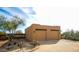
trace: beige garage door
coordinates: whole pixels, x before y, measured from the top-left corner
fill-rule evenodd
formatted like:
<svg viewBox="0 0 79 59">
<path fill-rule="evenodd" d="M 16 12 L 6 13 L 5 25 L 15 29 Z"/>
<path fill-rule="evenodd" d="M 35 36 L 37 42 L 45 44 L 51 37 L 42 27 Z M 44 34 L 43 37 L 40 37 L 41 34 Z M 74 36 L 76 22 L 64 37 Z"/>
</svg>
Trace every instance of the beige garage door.
<svg viewBox="0 0 79 59">
<path fill-rule="evenodd" d="M 45 40 L 46 38 L 46 29 L 36 29 L 35 33 L 34 34 L 34 39 L 40 41 L 41 40 Z"/>
<path fill-rule="evenodd" d="M 55 31 L 51 30 L 48 35 L 48 39 L 51 40 L 55 40 L 59 39 L 59 31 Z"/>
</svg>

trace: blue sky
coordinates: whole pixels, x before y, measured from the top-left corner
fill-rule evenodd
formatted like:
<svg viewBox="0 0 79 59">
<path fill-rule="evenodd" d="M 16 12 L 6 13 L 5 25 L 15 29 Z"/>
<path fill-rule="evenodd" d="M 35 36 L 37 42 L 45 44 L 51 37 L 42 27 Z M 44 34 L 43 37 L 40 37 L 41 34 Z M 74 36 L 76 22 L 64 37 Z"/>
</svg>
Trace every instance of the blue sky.
<svg viewBox="0 0 79 59">
<path fill-rule="evenodd" d="M 25 21 L 26 26 L 16 29 L 18 30 L 22 30 L 24 33 L 25 28 L 27 28 L 27 21 L 33 19 L 33 15 L 36 15 L 35 10 L 34 12 L 33 7 L 0 7 L 0 14 L 6 16 L 8 19 L 12 17 L 12 16 L 16 16 L 15 15 L 20 17 L 26 20 Z"/>
<path fill-rule="evenodd" d="M 21 8 L 19 7 L 0 7 L 0 14 L 7 16 L 14 16 L 15 15 L 26 18 L 30 18 L 29 15 L 34 15 L 35 13 L 32 8 L 32 7 Z M 25 11 L 23 10 L 27 10 L 27 12 Z"/>
<path fill-rule="evenodd" d="M 24 33 L 25 28 L 29 27 L 30 25 L 34 23 L 44 25 L 56 26 L 60 26 L 61 28 L 61 30 L 62 32 L 68 30 L 68 29 L 79 30 L 79 21 L 78 23 L 79 17 L 79 7 L 62 7 L 64 6 L 60 7 L 55 7 L 57 6 L 53 7 L 50 6 L 49 8 L 49 6 L 47 7 L 42 6 L 44 7 L 1 7 L 0 10 L 0 14 L 2 14 L 8 17 L 15 16 L 13 15 L 18 15 L 18 16 L 23 18 L 27 21 L 25 21 L 26 25 L 25 27 L 18 28 L 18 30 L 22 30 Z"/>
</svg>

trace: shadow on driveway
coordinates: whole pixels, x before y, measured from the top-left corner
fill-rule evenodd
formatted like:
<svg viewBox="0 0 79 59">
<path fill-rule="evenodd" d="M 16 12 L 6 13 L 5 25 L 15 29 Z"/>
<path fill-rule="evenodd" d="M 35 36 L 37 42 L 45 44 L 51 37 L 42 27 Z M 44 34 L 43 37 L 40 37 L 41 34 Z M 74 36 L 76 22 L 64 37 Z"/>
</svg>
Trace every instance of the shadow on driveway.
<svg viewBox="0 0 79 59">
<path fill-rule="evenodd" d="M 44 41 L 39 41 L 39 44 L 42 45 L 47 45 L 51 44 L 55 44 L 60 40 L 48 40 Z"/>
</svg>

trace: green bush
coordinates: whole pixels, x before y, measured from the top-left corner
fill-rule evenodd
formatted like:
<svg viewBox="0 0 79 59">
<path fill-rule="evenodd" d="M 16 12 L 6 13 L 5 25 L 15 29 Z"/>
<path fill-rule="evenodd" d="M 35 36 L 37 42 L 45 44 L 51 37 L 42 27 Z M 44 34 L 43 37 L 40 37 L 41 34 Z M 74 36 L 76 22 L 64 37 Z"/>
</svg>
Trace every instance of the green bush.
<svg viewBox="0 0 79 59">
<path fill-rule="evenodd" d="M 79 31 L 75 31 L 71 30 L 72 31 L 67 31 L 63 33 L 62 34 L 63 38 L 66 39 L 77 41 L 79 41 Z"/>
<path fill-rule="evenodd" d="M 0 35 L 5 35 L 7 33 L 1 32 L 0 31 Z"/>
<path fill-rule="evenodd" d="M 75 40 L 78 41 L 79 41 L 79 31 L 76 31 L 75 34 Z"/>
</svg>

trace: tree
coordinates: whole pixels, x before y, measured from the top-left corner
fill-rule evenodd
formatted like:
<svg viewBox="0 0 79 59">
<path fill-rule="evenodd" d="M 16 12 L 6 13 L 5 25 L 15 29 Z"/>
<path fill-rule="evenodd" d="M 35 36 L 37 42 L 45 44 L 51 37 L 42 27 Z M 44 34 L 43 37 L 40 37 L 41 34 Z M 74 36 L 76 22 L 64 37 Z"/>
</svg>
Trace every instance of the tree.
<svg viewBox="0 0 79 59">
<path fill-rule="evenodd" d="M 11 20 L 7 20 L 7 19 L 4 15 L 0 15 L 0 30 L 4 32 L 8 32 L 7 31 L 10 33 L 15 33 L 16 29 L 20 27 L 20 26 L 24 26 L 25 25 L 24 21 L 25 20 L 17 16 L 13 16 L 13 17 L 9 19 Z"/>
<path fill-rule="evenodd" d="M 5 26 L 6 28 L 5 28 L 10 33 L 10 36 L 9 36 L 10 40 L 13 40 L 13 37 L 14 37 L 14 33 L 16 33 L 16 29 L 19 28 L 19 26 L 24 26 L 25 24 L 24 24 L 24 19 L 21 19 L 20 17 L 17 16 L 14 16 L 10 19 L 10 21 L 8 21 L 5 23 L 7 25 Z M 6 27 L 7 26 L 7 27 Z"/>
<path fill-rule="evenodd" d="M 63 37 L 64 35 L 64 39 L 74 40 L 75 41 L 79 41 L 79 31 L 69 30 L 71 31 L 67 31 L 62 34 Z"/>
<path fill-rule="evenodd" d="M 13 34 L 17 31 L 15 30 L 21 26 L 24 26 L 25 25 L 24 21 L 25 20 L 17 16 L 13 16 L 13 17 L 9 19 L 11 20 L 6 20 L 8 19 L 4 16 L 2 15 L 0 15 L 0 30 L 6 33 L 7 32 L 9 32 L 13 37 Z"/>
<path fill-rule="evenodd" d="M 70 32 L 70 39 L 74 40 L 75 38 L 75 32 L 76 31 L 72 30 Z"/>
<path fill-rule="evenodd" d="M 9 36 L 6 34 L 6 35 L 10 42 L 11 40 L 12 42 L 14 35 L 15 32 L 16 34 L 16 29 L 20 27 L 20 26 L 24 26 L 25 25 L 24 21 L 25 20 L 17 16 L 13 16 L 13 17 L 9 19 L 11 20 L 6 20 L 8 19 L 4 16 L 2 14 L 0 17 L 0 30 L 6 33 L 8 31 L 10 34 L 10 36 Z M 20 46 L 22 47 L 23 42 L 22 40 Z"/>
<path fill-rule="evenodd" d="M 63 33 L 62 32 L 62 37 L 65 39 L 69 39 L 70 37 L 70 33 L 71 32 L 67 31 Z"/>
<path fill-rule="evenodd" d="M 79 31 L 76 31 L 75 34 L 75 40 L 78 41 L 79 41 Z"/>
<path fill-rule="evenodd" d="M 15 33 L 16 29 L 20 27 L 20 26 L 24 26 L 25 25 L 24 20 L 25 19 L 21 19 L 21 18 L 17 16 L 12 16 L 14 17 L 10 19 L 13 21 L 10 22 L 12 26 L 11 31 L 12 29 L 12 33 Z"/>
<path fill-rule="evenodd" d="M 2 32 L 6 32 L 5 26 L 6 24 L 5 25 L 7 18 L 5 16 L 1 15 L 0 16 L 0 29 Z"/>
</svg>

